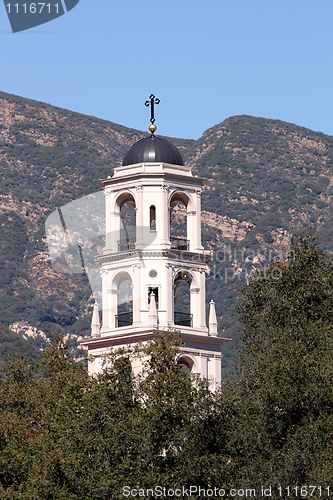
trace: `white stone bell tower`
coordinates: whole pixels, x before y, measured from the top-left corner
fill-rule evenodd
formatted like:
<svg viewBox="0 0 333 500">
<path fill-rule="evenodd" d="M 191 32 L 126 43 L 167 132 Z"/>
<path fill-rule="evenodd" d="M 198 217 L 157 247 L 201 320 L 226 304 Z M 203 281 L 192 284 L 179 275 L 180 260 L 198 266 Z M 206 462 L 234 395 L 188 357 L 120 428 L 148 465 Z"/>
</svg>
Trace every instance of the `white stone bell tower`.
<svg viewBox="0 0 333 500">
<path fill-rule="evenodd" d="M 101 369 L 101 356 L 111 349 L 146 341 L 153 338 L 157 330 L 177 329 L 186 345 L 178 362 L 186 369 L 210 380 L 213 387 L 221 382 L 221 345 L 229 340 L 217 336 L 217 324 L 214 302 L 210 303 L 209 330 L 206 324 L 205 289 L 205 269 L 211 255 L 201 246 L 201 190 L 206 180 L 192 175 L 190 168 L 185 166 L 179 152 L 170 142 L 155 136 L 154 113 L 155 96 L 150 96 L 150 103 L 152 112 L 150 136 L 135 143 L 124 157 L 122 166 L 115 168 L 113 176 L 101 181 L 105 194 L 106 216 L 106 245 L 102 255 L 96 256 L 101 267 L 102 283 L 102 324 L 100 328 L 97 305 L 94 309 L 91 338 L 85 338 L 82 344 L 95 359 L 89 365 L 89 371 L 92 375 Z M 120 208 L 127 202 L 134 206 L 136 215 L 135 241 L 123 240 L 121 232 Z M 172 209 L 181 202 L 186 206 L 186 217 L 187 235 L 182 238 L 173 236 L 170 231 L 170 216 Z M 180 284 L 185 284 L 184 290 L 188 289 L 189 300 L 176 303 L 175 298 Z M 124 283 L 128 285 L 125 300 L 120 291 Z M 137 374 L 141 368 L 139 361 L 132 369 Z"/>
</svg>

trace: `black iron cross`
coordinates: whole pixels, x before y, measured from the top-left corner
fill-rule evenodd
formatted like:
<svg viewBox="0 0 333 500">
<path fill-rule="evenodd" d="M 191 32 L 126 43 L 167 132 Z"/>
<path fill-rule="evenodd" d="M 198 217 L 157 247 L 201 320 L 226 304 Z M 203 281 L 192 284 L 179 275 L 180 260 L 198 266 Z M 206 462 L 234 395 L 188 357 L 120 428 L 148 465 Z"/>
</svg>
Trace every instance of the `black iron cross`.
<svg viewBox="0 0 333 500">
<path fill-rule="evenodd" d="M 154 107 L 155 103 L 157 106 L 160 102 L 160 99 L 156 98 L 152 93 L 149 98 L 150 100 L 151 101 L 147 100 L 145 103 L 145 106 L 149 107 L 150 105 L 151 109 L 151 116 L 150 120 L 151 124 L 154 124 L 155 120 L 154 113 Z"/>
</svg>

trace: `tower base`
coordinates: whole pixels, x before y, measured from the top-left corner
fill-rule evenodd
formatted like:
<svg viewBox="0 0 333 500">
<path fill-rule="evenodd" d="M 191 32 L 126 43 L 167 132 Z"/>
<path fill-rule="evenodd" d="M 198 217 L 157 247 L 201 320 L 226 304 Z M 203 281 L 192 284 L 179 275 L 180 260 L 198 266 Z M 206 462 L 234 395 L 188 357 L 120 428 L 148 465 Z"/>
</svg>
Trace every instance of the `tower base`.
<svg viewBox="0 0 333 500">
<path fill-rule="evenodd" d="M 193 332 L 193 328 L 179 327 L 175 327 L 175 331 L 179 332 L 182 339 L 185 345 L 180 348 L 181 354 L 178 360 L 178 364 L 187 367 L 188 371 L 208 380 L 213 391 L 221 382 L 221 345 L 231 340 L 231 339 L 205 335 Z M 145 343 L 154 339 L 158 330 L 148 327 L 134 328 L 123 327 L 117 329 L 117 333 L 95 338 L 90 337 L 81 341 L 81 344 L 84 349 L 88 350 L 88 354 L 91 358 L 88 363 L 88 369 L 90 376 L 99 373 L 102 369 L 103 361 L 103 357 L 112 350 L 116 350 L 120 348 L 133 348 L 139 343 Z M 134 359 L 132 363 L 132 368 L 134 377 L 142 372 L 142 363 L 140 359 Z"/>
</svg>

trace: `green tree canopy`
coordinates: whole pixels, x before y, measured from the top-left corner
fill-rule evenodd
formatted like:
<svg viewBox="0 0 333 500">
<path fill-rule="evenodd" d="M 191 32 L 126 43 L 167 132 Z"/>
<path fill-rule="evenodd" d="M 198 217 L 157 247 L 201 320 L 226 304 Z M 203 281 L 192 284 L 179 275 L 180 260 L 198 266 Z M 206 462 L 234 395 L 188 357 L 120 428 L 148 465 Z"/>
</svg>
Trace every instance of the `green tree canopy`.
<svg viewBox="0 0 333 500">
<path fill-rule="evenodd" d="M 222 397 L 233 413 L 229 435 L 237 435 L 236 439 L 230 441 L 232 459 L 230 463 L 234 468 L 233 476 L 249 483 L 259 482 L 275 485 L 325 484 L 329 482 L 333 471 L 331 445 L 333 433 L 333 273 L 332 258 L 320 249 L 313 235 L 306 233 L 301 235 L 292 243 L 287 261 L 272 263 L 269 269 L 261 271 L 242 291 L 242 298 L 238 307 L 239 316 L 243 326 L 241 364 L 237 379 L 229 385 Z"/>
<path fill-rule="evenodd" d="M 176 365 L 182 343 L 173 333 L 159 333 L 153 342 L 140 347 L 137 351 L 125 350 L 110 355 L 102 371 L 94 377 L 89 377 L 84 362 L 78 363 L 72 359 L 69 347 L 60 336 L 43 352 L 39 363 L 33 367 L 22 357 L 11 357 L 0 380 L 0 499 L 45 499 L 123 499 L 123 487 L 152 488 L 158 485 L 168 488 L 198 486 L 205 488 L 250 488 L 273 487 L 275 495 L 279 486 L 328 485 L 333 475 L 331 443 L 333 436 L 333 277 L 331 257 L 321 250 L 313 236 L 305 233 L 292 243 L 287 262 L 273 262 L 268 270 L 263 270 L 244 287 L 239 305 L 239 315 L 243 328 L 239 373 L 232 379 L 225 382 L 220 392 L 211 393 L 207 382 L 189 376 Z M 142 377 L 133 378 L 130 361 L 136 356 L 146 359 Z M 287 490 L 282 490 L 281 498 L 288 498 Z M 311 497 L 320 498 L 319 490 Z"/>
<path fill-rule="evenodd" d="M 175 363 L 182 343 L 172 334 L 157 334 L 154 341 L 134 352 L 124 350 L 110 355 L 103 371 L 93 378 L 88 376 L 84 365 L 71 359 L 69 348 L 60 337 L 42 353 L 40 363 L 32 368 L 24 358 L 16 356 L 10 359 L 0 384 L 0 497 L 4 499 L 98 499 L 123 498 L 122 486 L 149 488 L 159 484 L 166 487 L 186 486 L 191 480 L 206 484 L 211 474 L 210 455 L 215 456 L 217 451 L 209 445 L 215 440 L 210 423 L 220 419 L 214 407 L 214 395 L 209 391 L 207 383 L 192 379 Z M 129 359 L 139 355 L 147 360 L 142 378 L 133 379 Z M 197 446 L 199 435 L 206 439 Z"/>
</svg>

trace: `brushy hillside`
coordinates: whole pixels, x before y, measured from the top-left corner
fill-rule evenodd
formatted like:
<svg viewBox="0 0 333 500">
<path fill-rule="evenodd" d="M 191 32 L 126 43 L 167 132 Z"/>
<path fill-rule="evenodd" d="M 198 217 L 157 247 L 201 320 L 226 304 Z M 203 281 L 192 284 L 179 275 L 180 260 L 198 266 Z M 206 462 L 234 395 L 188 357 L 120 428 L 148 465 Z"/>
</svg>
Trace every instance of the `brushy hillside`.
<svg viewBox="0 0 333 500">
<path fill-rule="evenodd" d="M 11 356 L 17 353 L 22 356 L 24 356 L 28 359 L 33 363 L 36 363 L 39 359 L 41 353 L 31 340 L 25 336 L 25 338 L 20 334 L 9 330 L 9 328 L 2 324 L 0 324 L 0 372 L 8 362 L 8 356 Z"/>
<path fill-rule="evenodd" d="M 92 300 L 88 278 L 83 274 L 62 274 L 52 268 L 45 238 L 45 220 L 56 208 L 83 196 L 100 190 L 99 179 L 111 175 L 114 167 L 120 165 L 123 157 L 133 142 L 143 137 L 147 133 L 0 92 L 0 216 L 1 220 L 0 231 L 0 321 L 18 332 L 43 332 L 50 337 L 59 332 L 80 337 L 89 332 Z M 213 250 L 213 261 L 207 272 L 207 301 L 216 300 L 220 334 L 234 338 L 238 336 L 237 318 L 235 305 L 239 286 L 253 269 L 267 265 L 289 245 L 291 234 L 310 226 L 317 231 L 324 249 L 332 251 L 333 224 L 331 199 L 333 192 L 333 138 L 284 122 L 239 115 L 228 119 L 205 132 L 198 141 L 170 139 L 180 150 L 186 163 L 192 166 L 193 172 L 208 179 L 202 198 L 202 225 L 204 246 Z M 30 337 L 36 345 L 42 342 L 42 334 Z"/>
</svg>

